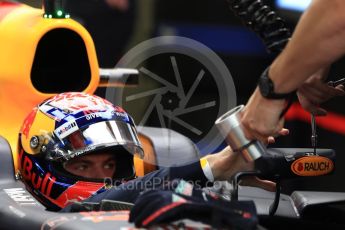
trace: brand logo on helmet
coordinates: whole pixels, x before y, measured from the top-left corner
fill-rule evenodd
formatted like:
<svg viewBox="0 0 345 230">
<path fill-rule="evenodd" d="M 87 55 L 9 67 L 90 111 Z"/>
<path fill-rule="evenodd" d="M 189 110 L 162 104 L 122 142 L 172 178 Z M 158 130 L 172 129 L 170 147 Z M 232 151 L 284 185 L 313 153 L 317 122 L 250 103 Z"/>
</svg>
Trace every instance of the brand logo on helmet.
<svg viewBox="0 0 345 230">
<path fill-rule="evenodd" d="M 117 106 L 113 107 L 116 109 L 110 112 L 112 113 L 112 114 L 122 118 L 128 119 L 128 116 L 126 112 L 121 108 Z"/>
<path fill-rule="evenodd" d="M 291 168 L 292 172 L 300 176 L 318 176 L 327 174 L 333 171 L 334 167 L 334 166 L 333 162 L 329 159 L 325 157 L 319 156 L 310 156 L 306 157 L 303 157 L 296 160 L 292 163 Z"/>
<path fill-rule="evenodd" d="M 22 129 L 22 133 L 27 139 L 28 137 L 28 135 L 32 124 L 34 119 L 35 119 L 37 111 L 37 108 L 34 108 L 26 118 L 23 125 Z"/>
<path fill-rule="evenodd" d="M 79 129 L 77 123 L 74 121 L 70 122 L 69 122 L 59 127 L 54 131 L 57 136 L 62 139 L 63 138 L 78 130 Z"/>
<path fill-rule="evenodd" d="M 125 113 L 115 112 L 116 115 L 123 118 L 128 119 L 128 115 Z"/>
<path fill-rule="evenodd" d="M 24 160 L 23 157 L 23 151 L 22 153 L 21 151 L 20 156 L 22 167 L 22 175 L 25 180 L 32 184 L 33 188 L 37 190 L 39 190 L 44 194 L 49 197 L 51 192 L 52 187 L 56 180 L 56 178 L 51 176 L 50 172 L 42 175 L 38 175 L 38 173 L 33 170 L 33 163 L 31 159 L 27 156 L 24 156 Z"/>
<path fill-rule="evenodd" d="M 99 113 L 91 113 L 93 114 L 89 114 L 85 116 L 86 118 L 86 120 L 93 120 L 91 119 L 102 117 Z"/>
<path fill-rule="evenodd" d="M 64 207 L 67 205 L 76 201 L 80 201 L 88 198 L 104 187 L 104 183 L 98 183 L 83 181 L 77 181 L 76 183 L 71 186 L 70 186 L 62 193 L 59 196 L 54 202 L 54 203 L 60 207 Z"/>
</svg>

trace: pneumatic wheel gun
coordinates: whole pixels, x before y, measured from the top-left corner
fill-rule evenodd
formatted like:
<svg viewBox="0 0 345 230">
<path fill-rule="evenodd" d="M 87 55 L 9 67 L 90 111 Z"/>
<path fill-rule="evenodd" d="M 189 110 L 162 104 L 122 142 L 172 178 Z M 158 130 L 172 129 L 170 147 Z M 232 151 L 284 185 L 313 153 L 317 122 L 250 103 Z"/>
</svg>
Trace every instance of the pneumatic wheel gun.
<svg viewBox="0 0 345 230">
<path fill-rule="evenodd" d="M 312 122 L 312 143 L 313 149 L 298 149 L 294 148 L 290 149 L 268 149 L 260 142 L 256 140 L 250 140 L 245 137 L 246 129 L 241 123 L 241 112 L 245 106 L 241 105 L 234 108 L 217 119 L 215 123 L 217 127 L 224 136 L 226 141 L 235 152 L 239 152 L 248 161 L 254 162 L 255 166 L 254 171 L 239 172 L 232 178 L 233 190 L 231 194 L 231 200 L 238 200 L 238 186 L 240 180 L 247 176 L 256 176 L 262 179 L 272 180 L 276 182 L 276 194 L 274 202 L 270 209 L 270 216 L 275 213 L 279 203 L 280 193 L 280 180 L 302 177 L 312 177 L 326 175 L 332 173 L 334 170 L 335 152 L 332 150 L 326 150 L 316 149 L 316 129 L 315 118 Z"/>
</svg>

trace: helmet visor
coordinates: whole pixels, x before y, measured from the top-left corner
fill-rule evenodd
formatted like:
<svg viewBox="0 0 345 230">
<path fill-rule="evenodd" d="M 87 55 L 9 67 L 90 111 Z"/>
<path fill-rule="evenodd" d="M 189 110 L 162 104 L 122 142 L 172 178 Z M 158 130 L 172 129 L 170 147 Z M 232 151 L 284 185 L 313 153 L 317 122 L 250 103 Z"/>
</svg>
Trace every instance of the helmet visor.
<svg viewBox="0 0 345 230">
<path fill-rule="evenodd" d="M 111 121 L 105 121 L 92 124 L 84 129 L 79 129 L 63 137 L 58 135 L 57 130 L 54 131 L 55 142 L 50 147 L 47 153 L 47 159 L 55 161 L 65 161 L 80 155 L 102 149 L 114 146 L 121 146 L 126 149 L 129 153 L 143 157 L 143 151 L 137 135 L 135 127 L 127 123 L 113 120 Z"/>
</svg>

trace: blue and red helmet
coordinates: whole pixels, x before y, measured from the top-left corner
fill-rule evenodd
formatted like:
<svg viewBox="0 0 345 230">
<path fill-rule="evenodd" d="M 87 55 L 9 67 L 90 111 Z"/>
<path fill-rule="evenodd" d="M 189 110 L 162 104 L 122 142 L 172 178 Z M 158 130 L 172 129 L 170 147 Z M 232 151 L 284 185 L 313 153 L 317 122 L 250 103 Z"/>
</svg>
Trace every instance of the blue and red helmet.
<svg viewBox="0 0 345 230">
<path fill-rule="evenodd" d="M 81 201 L 95 194 L 102 192 L 109 187 L 109 179 L 113 182 L 118 181 L 129 180 L 135 176 L 133 161 L 133 155 L 143 156 L 143 150 L 139 141 L 133 119 L 121 108 L 100 97 L 84 93 L 70 92 L 56 95 L 34 108 L 24 121 L 23 125 L 19 134 L 18 154 L 19 158 L 19 172 L 28 190 L 43 204 L 50 210 L 57 210 L 62 208 L 74 201 Z M 63 164 L 72 159 L 88 154 L 95 154 L 106 151 L 114 154 L 116 165 L 116 171 L 112 178 L 102 179 L 96 178 L 88 178 L 74 175 L 64 170 Z"/>
</svg>

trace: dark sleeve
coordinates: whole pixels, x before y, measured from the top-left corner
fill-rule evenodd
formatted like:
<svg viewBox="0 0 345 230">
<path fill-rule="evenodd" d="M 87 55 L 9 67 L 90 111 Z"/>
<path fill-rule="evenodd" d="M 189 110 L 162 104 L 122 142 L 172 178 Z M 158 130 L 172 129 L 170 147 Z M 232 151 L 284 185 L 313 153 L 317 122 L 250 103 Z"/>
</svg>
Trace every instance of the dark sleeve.
<svg viewBox="0 0 345 230">
<path fill-rule="evenodd" d="M 148 190 L 156 189 L 161 187 L 165 182 L 175 179 L 183 179 L 187 181 L 192 182 L 200 186 L 204 187 L 207 183 L 207 179 L 204 174 L 199 161 L 192 164 L 184 166 L 167 168 L 161 169 L 150 173 L 142 177 L 135 179 L 112 188 L 99 194 L 93 196 L 83 201 L 86 202 L 99 202 L 105 199 L 109 200 L 113 200 L 134 203 L 141 192 Z M 71 205 L 70 205 L 61 210 L 61 212 L 71 212 Z"/>
</svg>

